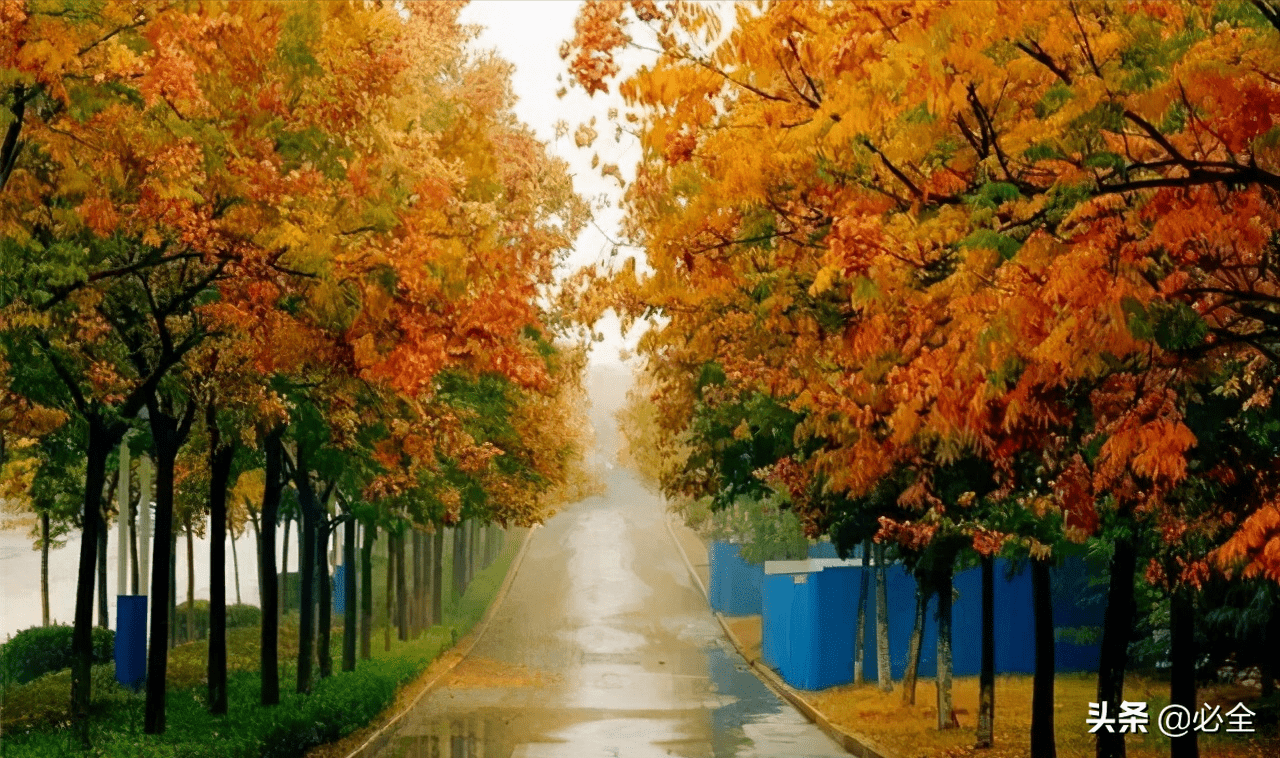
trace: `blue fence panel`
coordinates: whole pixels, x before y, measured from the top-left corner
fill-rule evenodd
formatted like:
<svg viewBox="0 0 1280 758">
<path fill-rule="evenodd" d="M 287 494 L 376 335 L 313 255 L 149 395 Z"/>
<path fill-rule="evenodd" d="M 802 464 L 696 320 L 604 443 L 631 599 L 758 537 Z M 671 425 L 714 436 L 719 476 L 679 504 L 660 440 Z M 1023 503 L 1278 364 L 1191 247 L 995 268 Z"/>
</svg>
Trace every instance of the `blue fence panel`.
<svg viewBox="0 0 1280 758">
<path fill-rule="evenodd" d="M 1099 662 L 1101 633 L 1105 611 L 1106 597 L 1106 585 L 1095 586 L 1091 580 L 1108 575 L 1105 561 L 1092 561 L 1086 558 L 1069 557 L 1053 569 L 1051 586 L 1054 610 L 1055 634 L 1055 665 L 1059 672 L 1097 672 Z"/>
<path fill-rule="evenodd" d="M 728 616 L 740 616 L 760 614 L 762 607 L 763 566 L 748 563 L 741 558 L 739 545 L 722 542 L 712 542 L 710 554 L 710 579 L 709 598 L 712 609 Z"/>
<path fill-rule="evenodd" d="M 1032 605 L 1032 583 L 1024 560 L 1012 563 L 996 558 L 996 673 L 1031 673 L 1036 671 L 1036 646 Z M 1079 558 L 1069 558 L 1053 570 L 1055 589 L 1053 601 L 1053 623 L 1057 632 L 1055 655 L 1057 671 L 1098 671 L 1098 645 L 1088 632 L 1101 626 L 1101 609 L 1087 602 L 1088 594 L 1078 594 L 1080 577 L 1087 577 L 1089 570 Z M 982 666 L 982 570 L 976 568 L 957 573 L 952 581 L 957 593 L 951 608 L 951 660 L 955 676 L 976 676 Z M 887 572 L 891 673 L 895 680 L 904 676 L 915 618 L 915 580 L 899 566 L 889 566 Z M 869 681 L 877 678 L 876 639 L 876 582 L 874 569 L 868 569 L 867 629 L 863 643 L 865 676 Z M 936 676 L 938 640 L 937 597 L 931 598 L 924 616 L 924 635 L 918 676 Z M 1067 579 L 1059 580 L 1060 571 Z"/>
<path fill-rule="evenodd" d="M 996 619 L 995 634 L 996 671 L 1000 673 L 1033 672 L 1035 656 L 1034 637 L 1034 622 L 1030 571 L 1024 561 L 1009 562 L 1002 559 L 996 559 L 994 597 Z M 981 620 L 979 615 L 977 630 L 978 642 L 980 646 Z M 980 612 L 981 598 L 979 585 L 976 601 Z M 975 673 L 980 673 L 980 659 Z M 980 576 L 980 568 L 972 572 Z"/>
<path fill-rule="evenodd" d="M 808 558 L 814 558 L 835 559 L 839 557 L 835 548 L 834 544 L 828 541 L 820 541 L 810 545 L 808 552 Z"/>
<path fill-rule="evenodd" d="M 856 604 L 849 601 L 855 597 L 858 570 L 851 568 L 828 568 L 810 577 L 811 625 L 813 629 L 813 646 L 817 654 L 810 667 L 807 688 L 820 689 L 853 681 L 853 650 L 856 627 Z M 792 660 L 793 667 L 798 663 Z"/>
<path fill-rule="evenodd" d="M 117 628 L 114 644 L 115 669 L 117 681 L 124 686 L 137 690 L 145 684 L 147 659 L 147 597 L 139 595 L 118 595 L 116 612 Z"/>
<path fill-rule="evenodd" d="M 792 575 L 788 574 L 765 575 L 763 583 L 762 612 L 762 657 L 766 664 L 785 675 L 790 655 L 789 643 L 792 607 L 794 596 Z"/>
<path fill-rule="evenodd" d="M 334 615 L 340 616 L 345 613 L 345 578 L 346 564 L 341 564 L 336 567 L 332 580 L 333 584 L 333 611 Z"/>
</svg>

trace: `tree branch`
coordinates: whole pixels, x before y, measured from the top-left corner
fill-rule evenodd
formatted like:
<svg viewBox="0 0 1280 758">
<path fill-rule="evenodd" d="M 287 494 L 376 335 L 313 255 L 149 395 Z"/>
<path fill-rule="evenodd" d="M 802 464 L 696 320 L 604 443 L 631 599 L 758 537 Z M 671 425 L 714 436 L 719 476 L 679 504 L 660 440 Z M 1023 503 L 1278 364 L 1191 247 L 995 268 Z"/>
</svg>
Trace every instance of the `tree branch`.
<svg viewBox="0 0 1280 758">
<path fill-rule="evenodd" d="M 1066 84 L 1070 85 L 1074 82 L 1067 70 L 1058 65 L 1041 47 L 1038 42 L 1033 41 L 1034 49 L 1022 42 L 1015 43 L 1015 46 L 1024 52 L 1033 59 L 1041 63 Z"/>
<path fill-rule="evenodd" d="M 0 143 L 0 192 L 3 192 L 22 147 L 18 140 L 23 124 L 25 113 L 25 106 L 29 96 L 24 85 L 18 84 L 13 87 L 14 103 L 10 109 L 13 119 L 7 128 L 3 143 Z"/>
<path fill-rule="evenodd" d="M 46 336 L 41 333 L 36 333 L 35 340 L 48 357 L 55 372 L 67 388 L 72 398 L 73 404 L 80 413 L 87 416 L 89 412 L 89 406 L 87 400 L 77 383 L 52 347 Z"/>
</svg>

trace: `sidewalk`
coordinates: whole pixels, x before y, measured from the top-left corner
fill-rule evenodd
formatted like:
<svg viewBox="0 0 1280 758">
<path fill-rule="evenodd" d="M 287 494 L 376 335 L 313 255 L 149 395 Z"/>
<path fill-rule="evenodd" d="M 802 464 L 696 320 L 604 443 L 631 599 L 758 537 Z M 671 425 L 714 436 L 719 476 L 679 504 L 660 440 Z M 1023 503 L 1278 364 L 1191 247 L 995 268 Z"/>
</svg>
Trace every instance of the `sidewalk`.
<svg viewBox="0 0 1280 758">
<path fill-rule="evenodd" d="M 760 659 L 760 625 L 758 616 L 735 618 L 728 618 L 717 612 L 716 616 L 728 638 L 760 679 L 782 698 L 790 703 L 849 753 L 860 758 L 899 758 L 897 754 L 867 736 L 851 732 L 838 726 L 812 703 L 805 693 L 794 689 Z M 683 524 L 678 517 L 668 515 L 667 524 L 669 532 L 684 556 L 688 568 L 705 596 L 711 579 L 707 547 L 697 533 Z"/>
</svg>

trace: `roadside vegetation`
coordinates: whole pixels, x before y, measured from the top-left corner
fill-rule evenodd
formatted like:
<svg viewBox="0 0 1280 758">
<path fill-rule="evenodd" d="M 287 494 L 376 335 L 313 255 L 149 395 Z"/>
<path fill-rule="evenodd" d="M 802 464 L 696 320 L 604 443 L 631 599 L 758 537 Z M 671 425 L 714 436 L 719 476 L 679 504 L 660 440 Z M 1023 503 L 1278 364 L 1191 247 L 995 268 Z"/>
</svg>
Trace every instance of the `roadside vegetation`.
<svg viewBox="0 0 1280 758">
<path fill-rule="evenodd" d="M 209 648 L 206 641 L 183 644 L 171 650 L 168 670 L 167 707 L 171 727 L 163 740 L 150 740 L 140 729 L 146 698 L 116 683 L 111 662 L 93 666 L 95 696 L 91 705 L 90 732 L 94 755 L 169 756 L 176 758 L 207 756 L 297 758 L 315 746 L 337 740 L 374 722 L 395 701 L 397 690 L 414 679 L 477 624 L 492 603 L 520 547 L 522 534 L 515 534 L 490 566 L 479 571 L 461 598 L 449 600 L 441 623 L 419 631 L 411 639 L 376 645 L 370 659 L 360 661 L 354 671 L 336 673 L 322 681 L 311 695 L 287 694 L 276 707 L 264 707 L 258 701 L 261 685 L 259 662 L 260 627 L 242 627 L 228 630 L 228 706 L 237 714 L 234 720 L 209 713 L 205 683 Z M 61 756 L 77 747 L 64 725 L 70 718 L 67 696 L 71 670 L 63 668 L 26 683 L 5 686 L 0 754 L 16 757 Z M 298 615 L 289 613 L 282 622 L 280 679 L 287 681 L 296 675 L 296 667 L 289 662 L 296 654 Z M 342 630 L 334 631 L 335 644 L 342 646 Z"/>
<path fill-rule="evenodd" d="M 1280 363 L 1280 125 L 1280 8 L 1270 0 L 1092 3 L 1028 2 L 771 3 L 724 8 L 698 3 L 588 2 L 563 53 L 574 84 L 593 94 L 617 93 L 616 131 L 635 135 L 642 153 L 625 196 L 624 239 L 643 255 L 599 264 L 579 276 L 575 301 L 589 323 L 611 308 L 646 331 L 638 342 L 643 371 L 634 405 L 621 413 L 635 464 L 692 515 L 777 497 L 812 537 L 829 536 L 840 551 L 903 564 L 918 585 L 916 628 L 931 606 L 939 628 L 933 729 L 946 732 L 958 724 L 950 667 L 953 578 L 966 566 L 982 567 L 982 676 L 972 744 L 984 749 L 1009 742 L 997 705 L 1029 695 L 1030 719 L 1018 723 L 1018 746 L 1038 758 L 1074 752 L 1088 702 L 1115 716 L 1133 696 L 1128 673 L 1160 671 L 1171 703 L 1197 715 L 1224 671 L 1258 670 L 1249 702 L 1258 730 L 1275 734 L 1280 690 L 1280 404 L 1273 399 Z M 1093 690 L 1067 705 L 1056 700 L 1051 574 L 1064 556 L 1083 554 L 1100 566 L 1106 620 L 1095 631 L 1101 653 Z M 1035 656 L 1033 686 L 1004 695 L 994 673 L 996 557 L 1026 566 L 1032 579 Z M 1178 758 L 1217 753 L 1217 738 L 1192 730 L 1159 748 Z M 1102 729 L 1089 737 L 1097 758 L 1125 757 L 1126 733 Z M 908 681 L 900 696 L 909 708 L 916 690 Z M 880 664 L 879 690 L 895 688 Z"/>
<path fill-rule="evenodd" d="M 384 635 L 405 642 L 447 622 L 445 597 L 462 594 L 500 551 L 502 530 L 535 524 L 594 485 L 583 459 L 589 438 L 584 395 L 585 340 L 559 301 L 555 273 L 590 215 L 564 164 L 514 116 L 508 64 L 473 48 L 475 30 L 460 24 L 455 3 L 274 2 L 219 3 L 23 0 L 0 3 L 0 499 L 30 525 L 41 560 L 42 619 L 49 624 L 47 552 L 69 533 L 80 534 L 68 672 L 48 674 L 5 703 L 5 721 L 43 725 L 23 738 L 4 734 L 4 749 L 148 756 L 178 749 L 212 755 L 287 754 L 365 723 L 444 641 L 416 642 L 403 657 L 374 658 L 373 614 L 383 608 Z M 93 627 L 112 627 L 113 595 L 148 595 L 145 684 L 139 697 L 118 690 L 95 664 Z M 256 582 L 261 603 L 256 647 L 234 625 L 242 581 Z M 193 542 L 208 537 L 212 583 L 207 605 L 194 599 Z M 243 550 L 256 552 L 259 572 L 246 580 L 234 569 Z M 172 652 L 204 634 L 206 658 Z M 280 572 L 275 558 L 293 549 L 297 575 Z M 120 540 L 120 566 L 105 564 L 110 540 Z M 344 616 L 334 618 L 335 594 L 346 596 Z M 341 587 L 329 582 L 330 568 L 344 567 Z M 179 551 L 187 555 L 185 578 L 174 571 Z M 245 669 L 247 650 L 256 650 L 256 673 Z"/>
</svg>

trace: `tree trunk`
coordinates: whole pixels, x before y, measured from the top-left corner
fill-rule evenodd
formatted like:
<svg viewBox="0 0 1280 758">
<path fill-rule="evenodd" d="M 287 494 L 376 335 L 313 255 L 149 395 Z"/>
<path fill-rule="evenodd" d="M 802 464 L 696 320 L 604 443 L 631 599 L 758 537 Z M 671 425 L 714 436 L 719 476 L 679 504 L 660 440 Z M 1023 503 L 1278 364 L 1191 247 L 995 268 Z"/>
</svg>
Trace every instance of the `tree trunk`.
<svg viewBox="0 0 1280 758">
<path fill-rule="evenodd" d="M 287 612 L 288 592 L 288 580 L 289 568 L 288 564 L 290 537 L 290 530 L 291 516 L 286 516 L 283 522 L 282 555 L 280 572 L 278 612 L 281 618 Z"/>
<path fill-rule="evenodd" d="M 386 624 L 384 628 L 384 651 L 391 651 L 391 631 L 394 621 L 394 612 L 393 593 L 395 584 L 394 557 L 395 551 L 394 547 L 396 538 L 393 532 L 388 531 L 387 538 L 387 564 L 385 590 L 386 610 Z"/>
<path fill-rule="evenodd" d="M 411 621 L 411 632 L 414 639 L 420 635 L 423 628 L 423 605 L 422 601 L 424 586 L 422 564 L 423 566 L 423 534 L 415 528 L 412 532 L 413 557 L 412 564 L 412 586 Z"/>
<path fill-rule="evenodd" d="M 193 416 L 193 408 L 189 405 L 181 419 L 163 410 L 155 398 L 148 402 L 149 418 L 156 460 L 154 543 L 151 598 L 173 598 L 174 590 L 171 573 L 174 563 L 173 555 L 176 536 L 173 527 L 174 487 L 174 471 L 177 454 L 188 433 Z M 166 726 L 165 700 L 168 650 L 166 646 L 170 630 L 170 619 L 168 613 L 152 612 L 151 617 L 147 672 L 144 729 L 147 734 L 163 734 Z"/>
<path fill-rule="evenodd" d="M 362 579 L 360 588 L 361 598 L 361 641 L 360 656 L 362 660 L 371 660 L 371 642 L 373 607 L 373 588 L 372 559 L 373 543 L 376 538 L 376 526 L 370 521 L 364 525 L 363 542 L 361 550 L 361 573 Z"/>
<path fill-rule="evenodd" d="M 71 713 L 79 739 L 84 746 L 88 746 L 88 714 L 91 692 L 92 639 L 91 634 L 97 550 L 101 516 L 101 495 L 105 481 L 106 461 L 109 453 L 118 442 L 123 430 L 118 433 L 95 415 L 89 415 L 88 423 L 86 472 L 82 518 L 82 535 L 79 559 L 72 645 Z"/>
<path fill-rule="evenodd" d="M 443 574 L 444 534 L 443 527 L 437 526 L 434 535 L 434 542 L 432 574 L 432 611 L 434 624 L 443 624 L 443 599 L 444 595 Z"/>
<path fill-rule="evenodd" d="M 139 595 L 140 585 L 140 576 L 137 529 L 137 518 L 140 501 L 132 501 L 131 497 L 131 502 L 129 510 L 129 540 L 131 583 L 131 595 Z"/>
<path fill-rule="evenodd" d="M 343 571 L 344 621 L 343 656 L 342 671 L 354 671 L 356 663 L 357 632 L 356 577 L 356 522 L 353 515 L 348 514 L 343 526 Z"/>
<path fill-rule="evenodd" d="M 995 705 L 995 655 L 994 632 L 995 617 L 994 604 L 994 557 L 990 555 L 982 555 L 980 561 L 981 569 L 982 619 L 981 662 L 979 703 L 976 738 L 976 748 L 990 748 L 993 744 Z"/>
<path fill-rule="evenodd" d="M 226 584 L 225 579 L 225 546 L 227 527 L 227 489 L 235 452 L 234 444 L 224 444 L 217 422 L 215 407 L 211 404 L 207 407 L 206 420 L 209 437 L 210 494 L 210 561 L 211 581 L 210 594 L 207 668 L 209 709 L 212 714 L 227 714 Z M 238 599 L 238 573 L 236 581 Z"/>
<path fill-rule="evenodd" d="M 1197 653 L 1195 639 L 1195 601 L 1192 589 L 1185 586 L 1176 586 L 1171 597 L 1170 659 L 1171 665 L 1171 704 L 1184 706 L 1190 714 L 1198 710 L 1195 671 Z M 1198 737 L 1195 729 L 1190 729 L 1182 736 L 1171 738 L 1171 758 L 1199 758 Z M 1272 646 L 1280 641 L 1272 640 Z"/>
<path fill-rule="evenodd" d="M 317 559 L 315 569 L 315 581 L 317 589 L 318 617 L 317 627 L 318 635 L 317 652 L 320 678 L 326 678 L 332 675 L 331 633 L 332 629 L 332 583 L 329 571 L 329 539 L 331 528 L 327 512 L 322 512 L 317 521 Z"/>
<path fill-rule="evenodd" d="M 856 628 L 854 642 L 854 685 L 861 685 L 864 681 L 866 610 L 870 575 L 870 550 L 871 542 L 868 538 L 862 545 L 862 568 L 860 572 L 859 591 L 857 602 Z"/>
<path fill-rule="evenodd" d="M 252 517 L 250 521 L 253 532 L 252 544 L 255 549 L 259 549 L 261 545 L 261 530 L 259 517 Z M 259 561 L 257 575 L 257 581 L 259 605 L 261 609 L 265 609 L 264 595 L 262 579 L 262 568 Z"/>
<path fill-rule="evenodd" d="M 467 580 L 468 588 L 474 580 L 476 575 L 482 568 L 481 557 L 482 559 L 480 534 L 484 528 L 483 524 L 474 521 L 471 526 L 471 559 L 469 563 L 469 568 Z"/>
<path fill-rule="evenodd" d="M 1033 594 L 1033 612 L 1035 620 L 1035 669 L 1033 681 L 1032 711 L 1030 735 L 1031 758 L 1056 758 L 1054 710 L 1055 645 L 1051 587 L 1050 566 L 1046 561 L 1033 559 L 1031 563 Z"/>
<path fill-rule="evenodd" d="M 398 639 L 405 642 L 408 638 L 408 603 L 406 581 L 405 552 L 405 537 L 402 533 L 396 537 L 395 548 L 397 614 L 398 630 Z"/>
<path fill-rule="evenodd" d="M 48 569 L 49 551 L 50 517 L 48 511 L 43 511 L 40 516 L 41 524 L 41 592 L 42 626 L 50 626 L 49 592 L 48 587 Z"/>
<path fill-rule="evenodd" d="M 908 656 L 903 683 L 903 694 L 902 701 L 904 705 L 914 706 L 919 666 L 923 643 L 923 630 L 929 594 L 917 586 L 915 613 L 912 635 L 910 639 Z"/>
<path fill-rule="evenodd" d="M 876 596 L 877 652 L 878 682 L 880 690 L 887 692 L 892 691 L 891 665 L 889 643 L 889 633 L 887 599 L 887 573 L 885 565 L 885 546 L 879 543 L 875 548 L 876 576 Z"/>
<path fill-rule="evenodd" d="M 177 644 L 177 640 L 176 591 L 177 573 L 176 566 L 177 544 L 177 531 L 172 529 L 172 520 L 170 524 L 171 532 L 169 539 L 170 543 L 168 573 L 168 583 L 167 610 L 169 621 L 169 637 L 167 641 L 168 649 L 172 650 Z"/>
<path fill-rule="evenodd" d="M 1135 612 L 1134 589 L 1134 576 L 1136 568 L 1136 548 L 1129 539 L 1119 539 L 1115 541 L 1110 570 L 1108 603 L 1105 612 L 1099 662 L 1098 685 L 1098 702 L 1104 705 L 1112 716 L 1118 713 L 1123 697 L 1124 677 L 1127 664 L 1127 649 Z M 1125 758 L 1124 733 L 1109 732 L 1104 728 L 1096 733 L 1096 758 Z"/>
<path fill-rule="evenodd" d="M 424 549 L 424 558 L 422 564 L 422 571 L 424 579 L 424 589 L 422 594 L 423 624 L 426 629 L 439 623 L 439 619 L 435 617 L 434 611 L 435 579 L 434 575 L 435 553 L 435 545 L 434 534 L 424 534 L 422 538 Z"/>
<path fill-rule="evenodd" d="M 107 566 L 108 529 L 104 513 L 98 532 L 97 567 L 97 607 L 97 626 L 105 629 L 110 628 L 108 595 Z M 123 595 L 123 588 L 118 588 Z"/>
<path fill-rule="evenodd" d="M 229 531 L 233 561 L 233 574 L 236 597 L 236 605 L 242 604 L 241 589 L 240 584 L 236 543 L 236 537 L 233 529 Z"/>
<path fill-rule="evenodd" d="M 186 642 L 193 642 L 196 638 L 194 602 L 194 547 L 193 524 L 189 515 L 184 519 L 186 543 L 187 571 L 188 576 L 187 589 L 186 634 Z"/>
<path fill-rule="evenodd" d="M 299 617 L 299 645 L 297 661 L 297 692 L 303 694 L 310 693 L 312 686 L 312 664 L 314 657 L 317 564 L 323 559 L 323 554 L 317 557 L 319 508 L 311 485 L 309 468 L 304 446 L 299 444 L 295 461 L 294 478 L 301 510 L 302 529 L 298 540 L 300 551 L 299 582 L 300 594 Z"/>
<path fill-rule="evenodd" d="M 477 552 L 477 541 L 476 537 L 479 526 L 476 522 L 472 521 L 467 524 L 466 534 L 467 538 L 467 558 L 465 569 L 464 588 L 468 588 L 473 581 L 476 569 Z"/>
<path fill-rule="evenodd" d="M 937 590 L 938 598 L 937 677 L 937 728 L 942 731 L 956 726 L 952 702 L 952 649 L 951 642 L 953 589 L 952 585 L 953 567 L 949 565 L 940 570 Z"/>
<path fill-rule="evenodd" d="M 10 112 L 13 116 L 7 127 L 4 140 L 0 145 L 0 191 L 4 190 L 23 145 L 18 139 L 24 123 L 25 106 L 29 96 L 24 85 L 19 84 L 13 86 L 12 90 L 14 97 L 13 104 L 10 108 Z"/>
<path fill-rule="evenodd" d="M 465 538 L 463 526 L 459 525 L 452 528 L 453 536 L 452 574 L 453 592 L 453 598 L 455 605 L 462 596 L 465 590 L 464 582 L 465 546 Z"/>
<path fill-rule="evenodd" d="M 283 427 L 277 427 L 265 435 L 264 443 L 265 461 L 265 482 L 259 529 L 259 571 L 261 614 L 260 668 L 262 681 L 261 704 L 266 706 L 279 704 L 279 678 L 278 655 L 279 615 L 278 579 L 275 558 L 275 536 L 281 493 L 284 482 L 282 474 L 283 450 L 282 443 Z"/>
<path fill-rule="evenodd" d="M 1262 697 L 1270 697 L 1275 694 L 1277 682 L 1280 678 L 1280 645 L 1267 644 L 1264 651 L 1262 670 Z M 1274 583 L 1268 583 L 1267 588 L 1268 598 L 1270 602 L 1270 614 L 1265 630 L 1265 639 L 1273 641 L 1280 640 L 1280 596 Z"/>
</svg>

